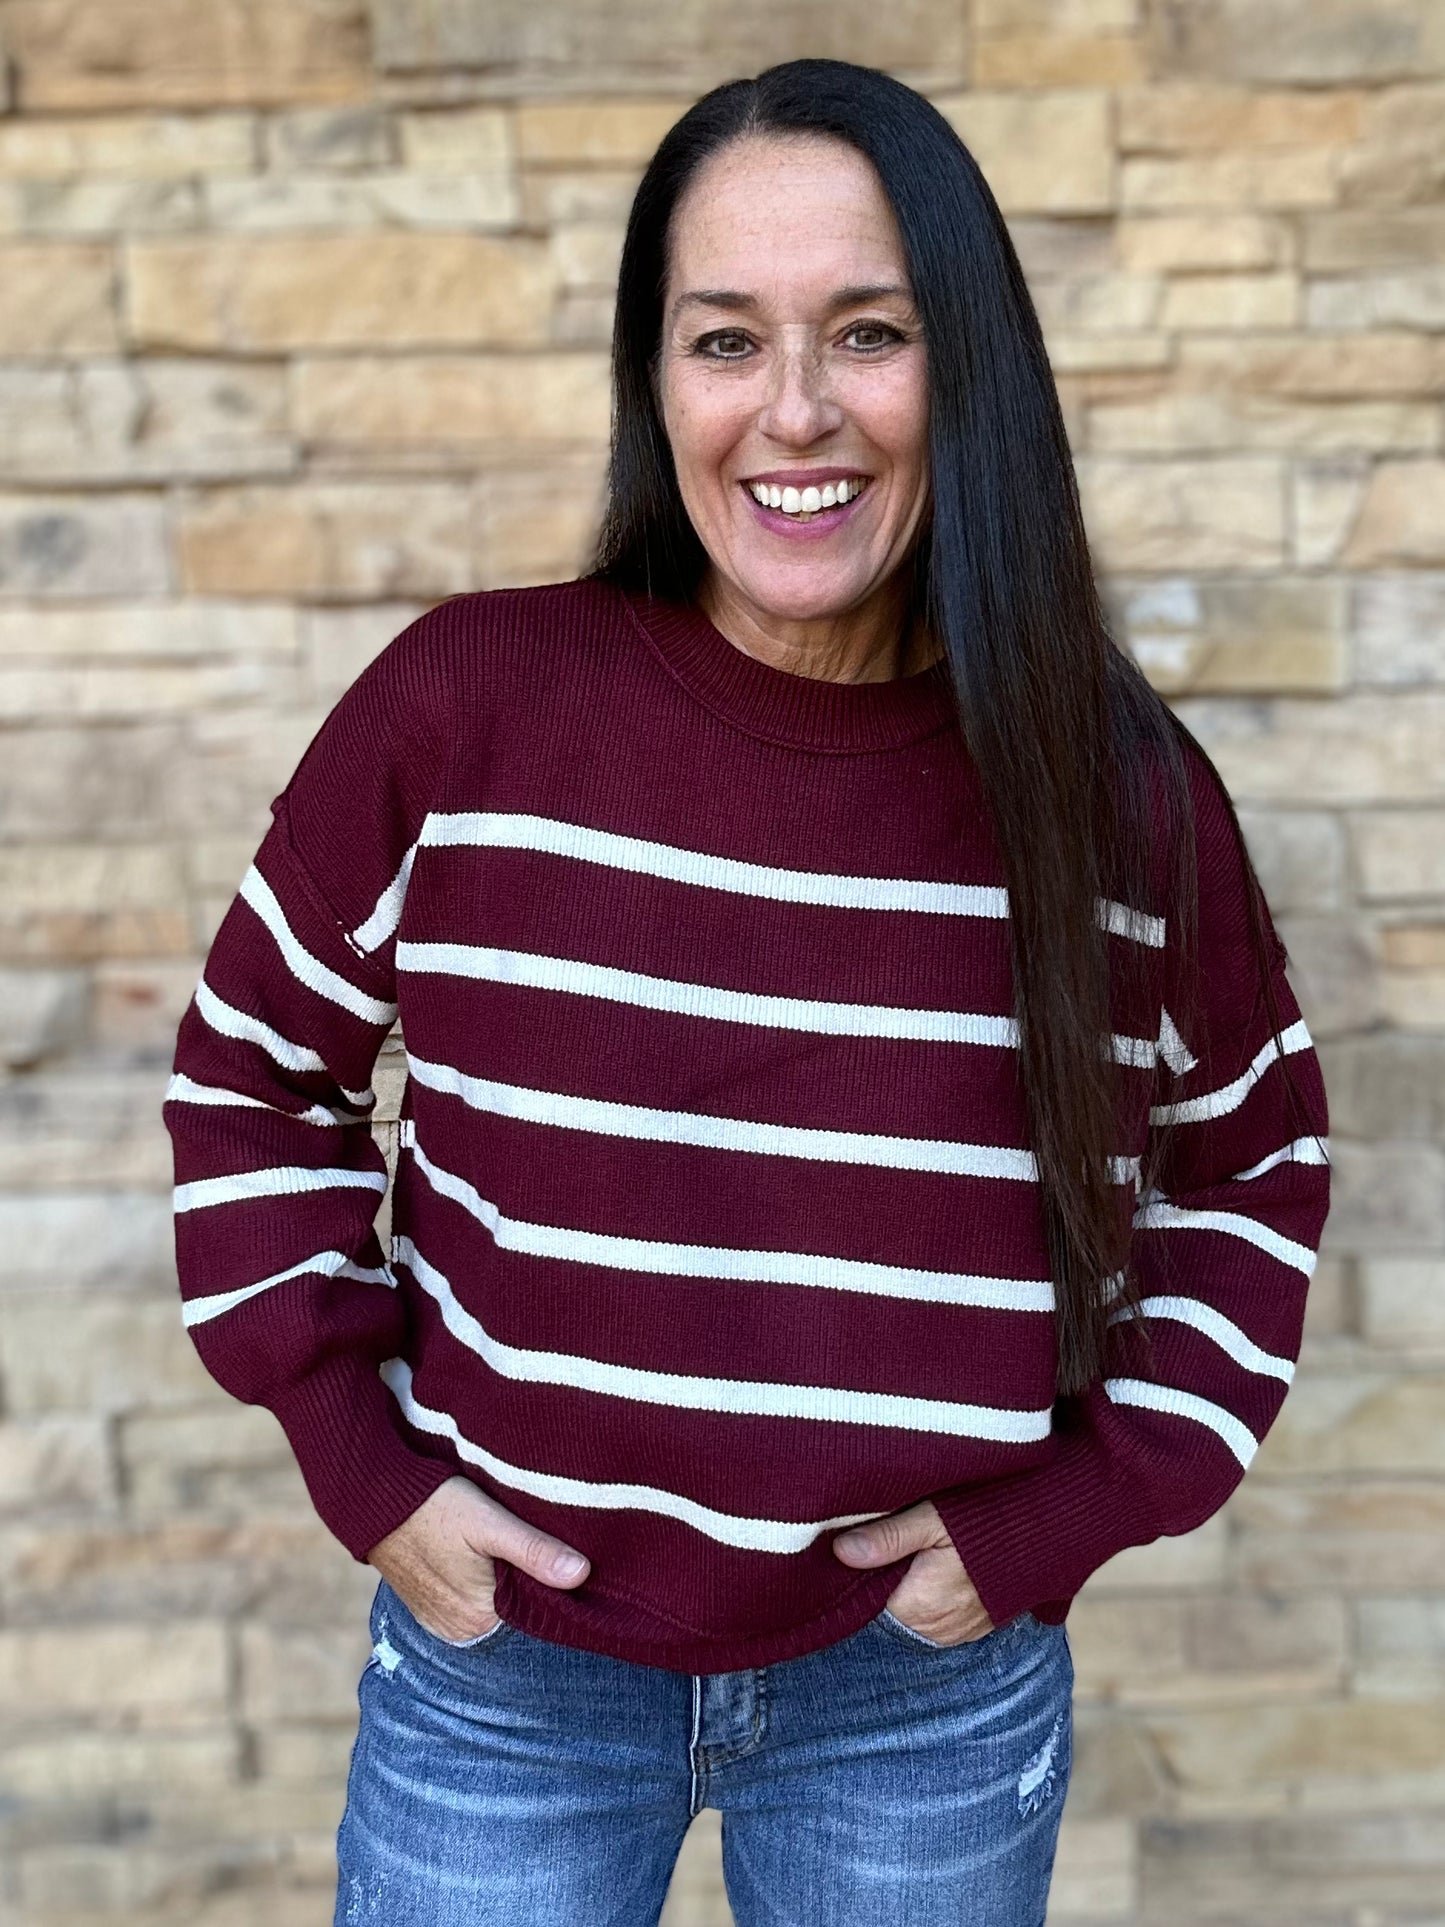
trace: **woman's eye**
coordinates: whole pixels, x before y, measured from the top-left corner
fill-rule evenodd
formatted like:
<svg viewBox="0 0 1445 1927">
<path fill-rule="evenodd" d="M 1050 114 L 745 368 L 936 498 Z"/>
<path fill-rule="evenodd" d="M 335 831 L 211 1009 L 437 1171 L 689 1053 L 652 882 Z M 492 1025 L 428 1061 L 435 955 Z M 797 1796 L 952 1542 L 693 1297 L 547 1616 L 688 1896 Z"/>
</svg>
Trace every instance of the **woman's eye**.
<svg viewBox="0 0 1445 1927">
<path fill-rule="evenodd" d="M 844 339 L 851 339 L 858 336 L 873 337 L 858 344 L 864 351 L 875 350 L 903 338 L 899 331 L 886 324 L 878 323 L 860 323 L 854 325 L 848 332 Z"/>
<path fill-rule="evenodd" d="M 703 337 L 696 344 L 697 351 L 710 359 L 740 359 L 747 352 L 748 338 L 739 331 L 719 331 Z"/>
</svg>

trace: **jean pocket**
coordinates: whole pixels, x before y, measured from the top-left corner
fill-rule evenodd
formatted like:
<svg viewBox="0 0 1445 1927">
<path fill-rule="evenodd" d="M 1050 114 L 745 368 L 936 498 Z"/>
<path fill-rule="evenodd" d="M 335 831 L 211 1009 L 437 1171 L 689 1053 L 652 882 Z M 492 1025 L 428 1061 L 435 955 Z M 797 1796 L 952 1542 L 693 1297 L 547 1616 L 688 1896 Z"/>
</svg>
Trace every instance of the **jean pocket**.
<svg viewBox="0 0 1445 1927">
<path fill-rule="evenodd" d="M 975 1639 L 945 1643 L 932 1640 L 903 1621 L 884 1605 L 874 1623 L 900 1641 L 937 1653 L 964 1652 L 970 1649 L 994 1649 L 1001 1640 L 1040 1625 L 1031 1613 L 1025 1611 Z"/>
<path fill-rule="evenodd" d="M 499 1617 L 495 1625 L 474 1636 L 460 1640 L 452 1640 L 438 1634 L 429 1633 L 429 1636 L 454 1649 L 469 1649 L 495 1640 L 518 1629 Z"/>
<path fill-rule="evenodd" d="M 378 1599 L 384 1594 L 386 1605 L 412 1627 L 421 1640 L 435 1646 L 456 1650 L 471 1650 L 483 1645 L 496 1644 L 520 1630 L 499 1616 L 495 1624 L 476 1635 L 460 1640 L 452 1640 L 426 1626 L 395 1589 L 384 1580 L 378 1590 Z"/>
</svg>

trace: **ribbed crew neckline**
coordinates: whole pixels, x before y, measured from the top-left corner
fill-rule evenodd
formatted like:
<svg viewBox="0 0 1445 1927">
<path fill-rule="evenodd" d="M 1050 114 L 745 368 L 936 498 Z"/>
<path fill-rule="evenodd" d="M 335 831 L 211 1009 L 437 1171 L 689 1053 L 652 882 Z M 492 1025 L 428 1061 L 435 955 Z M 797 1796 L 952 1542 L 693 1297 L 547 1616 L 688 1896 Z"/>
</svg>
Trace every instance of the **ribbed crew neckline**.
<svg viewBox="0 0 1445 1927">
<path fill-rule="evenodd" d="M 773 742 L 816 751 L 854 753 L 892 749 L 922 738 L 956 718 L 952 681 L 944 659 L 908 676 L 881 681 L 839 682 L 782 670 L 751 656 L 732 643 L 697 606 L 624 591 L 624 599 L 642 631 L 671 673 L 702 703 L 746 732 Z"/>
</svg>

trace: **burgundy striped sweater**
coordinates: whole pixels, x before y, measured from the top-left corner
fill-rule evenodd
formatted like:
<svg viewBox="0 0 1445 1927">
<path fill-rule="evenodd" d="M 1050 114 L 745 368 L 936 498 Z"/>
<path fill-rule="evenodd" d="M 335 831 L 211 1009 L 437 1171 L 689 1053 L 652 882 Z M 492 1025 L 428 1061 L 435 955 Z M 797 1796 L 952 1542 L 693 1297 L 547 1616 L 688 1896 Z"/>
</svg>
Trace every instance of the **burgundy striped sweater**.
<svg viewBox="0 0 1445 1927">
<path fill-rule="evenodd" d="M 453 1474 L 587 1553 L 592 1572 L 576 1591 L 554 1590 L 499 1560 L 496 1610 L 534 1636 L 678 1670 L 707 1673 L 782 1661 L 848 1636 L 877 1613 L 908 1565 L 851 1570 L 830 1549 L 841 1526 L 933 1498 L 994 1622 L 1027 1609 L 1058 1623 L 1087 1575 L 1118 1550 L 1199 1525 L 1228 1498 L 1286 1396 L 1328 1197 L 1325 1091 L 1271 927 L 1286 1068 L 1270 1038 L 1246 941 L 1244 876 L 1216 788 L 1198 779 L 1202 1001 L 1192 1036 L 1170 1016 L 1171 932 L 1135 906 L 1100 903 L 1112 943 L 1147 947 L 1157 994 L 1114 1035 L 1121 1126 L 1114 1177 L 1127 1191 L 1154 1346 L 1116 1320 L 1108 1371 L 1084 1395 L 1056 1400 L 1053 1290 L 1016 1058 L 1003 869 L 941 666 L 892 682 L 841 684 L 785 673 L 737 651 L 698 611 L 586 581 L 448 599 L 396 636 L 330 711 L 281 796 L 181 1024 L 163 1113 L 174 1145 L 176 1247 L 185 1321 L 208 1371 L 233 1395 L 277 1414 L 322 1520 L 358 1561 Z M 399 1011 L 408 1059 L 388 1254 L 373 1229 L 387 1171 L 369 1125 L 372 1065 Z M 1141 1194 L 1137 1169 L 1152 1121 L 1177 1120 L 1164 1182 Z M 1289 1107 L 1284 1068 L 1306 1096 L 1306 1117 Z"/>
</svg>

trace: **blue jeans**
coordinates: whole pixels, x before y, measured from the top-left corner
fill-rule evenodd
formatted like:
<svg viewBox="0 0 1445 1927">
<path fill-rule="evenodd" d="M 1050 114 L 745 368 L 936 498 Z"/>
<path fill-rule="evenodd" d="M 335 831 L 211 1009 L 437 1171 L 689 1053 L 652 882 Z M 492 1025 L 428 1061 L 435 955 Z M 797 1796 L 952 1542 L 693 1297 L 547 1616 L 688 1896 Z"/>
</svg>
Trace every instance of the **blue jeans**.
<svg viewBox="0 0 1445 1927">
<path fill-rule="evenodd" d="M 370 1610 L 374 1650 L 359 1679 L 360 1718 L 339 1834 L 336 1927 L 656 1927 L 688 1822 L 704 1805 L 721 1809 L 723 1879 L 739 1927 L 1042 1927 L 1071 1759 L 1073 1666 L 1066 1631 L 1024 1613 L 976 1641 L 938 1646 L 884 1610 L 855 1634 L 817 1652 L 762 1668 L 692 1676 L 543 1641 L 505 1622 L 460 1645 L 427 1631 L 382 1579 Z"/>
</svg>

